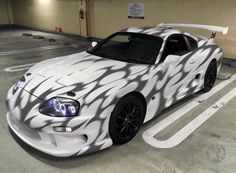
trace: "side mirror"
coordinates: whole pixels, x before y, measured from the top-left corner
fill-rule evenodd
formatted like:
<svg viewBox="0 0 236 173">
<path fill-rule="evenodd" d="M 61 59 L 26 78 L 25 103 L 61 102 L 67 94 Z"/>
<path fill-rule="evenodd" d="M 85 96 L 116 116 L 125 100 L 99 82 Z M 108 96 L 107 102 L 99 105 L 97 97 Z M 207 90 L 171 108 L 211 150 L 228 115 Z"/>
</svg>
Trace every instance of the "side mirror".
<svg viewBox="0 0 236 173">
<path fill-rule="evenodd" d="M 164 63 L 167 65 L 173 64 L 177 64 L 180 60 L 181 56 L 175 55 L 168 55 L 165 60 Z"/>
<path fill-rule="evenodd" d="M 93 47 L 95 47 L 98 43 L 94 41 L 91 43 L 92 48 Z"/>
</svg>

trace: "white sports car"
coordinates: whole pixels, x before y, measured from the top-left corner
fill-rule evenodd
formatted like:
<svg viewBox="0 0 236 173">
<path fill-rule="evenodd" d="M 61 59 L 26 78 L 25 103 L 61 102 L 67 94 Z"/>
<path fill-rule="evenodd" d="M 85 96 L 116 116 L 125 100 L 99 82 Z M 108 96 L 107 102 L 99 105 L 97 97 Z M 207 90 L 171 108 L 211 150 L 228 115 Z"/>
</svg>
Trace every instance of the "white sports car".
<svg viewBox="0 0 236 173">
<path fill-rule="evenodd" d="M 159 113 L 179 100 L 199 91 L 209 91 L 213 86 L 220 68 L 223 54 L 221 49 L 214 42 L 215 32 L 221 32 L 226 35 L 229 28 L 205 25 L 171 24 L 162 24 L 152 28 L 130 28 L 113 34 L 97 45 L 94 41 L 89 51 L 68 56 L 47 60 L 37 64 L 27 71 L 25 75 L 9 90 L 6 99 L 8 109 L 7 120 L 11 129 L 18 137 L 31 146 L 45 153 L 55 156 L 64 157 L 89 153 L 104 149 L 114 144 L 118 145 L 129 142 L 138 132 L 142 124 L 150 120 Z M 208 29 L 213 33 L 210 39 L 173 29 L 179 27 Z"/>
</svg>

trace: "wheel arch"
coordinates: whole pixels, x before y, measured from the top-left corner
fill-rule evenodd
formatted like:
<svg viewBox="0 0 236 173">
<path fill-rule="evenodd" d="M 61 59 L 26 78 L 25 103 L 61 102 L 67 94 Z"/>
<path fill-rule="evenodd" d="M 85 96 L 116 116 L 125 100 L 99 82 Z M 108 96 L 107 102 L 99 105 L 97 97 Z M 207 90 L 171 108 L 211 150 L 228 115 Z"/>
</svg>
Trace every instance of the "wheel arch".
<svg viewBox="0 0 236 173">
<path fill-rule="evenodd" d="M 137 91 L 134 91 L 130 92 L 124 95 L 121 99 L 128 96 L 132 95 L 139 99 L 142 103 L 143 105 L 144 111 L 144 115 L 146 115 L 147 107 L 147 102 L 145 98 L 142 93 L 141 93 Z"/>
<path fill-rule="evenodd" d="M 218 65 L 218 63 L 216 58 L 213 58 L 210 63 L 212 62 L 212 61 L 216 63 L 217 67 Z"/>
<path fill-rule="evenodd" d="M 217 70 L 217 75 L 219 73 L 221 65 L 221 60 L 219 58 L 217 61 L 217 58 L 213 58 L 210 62 L 208 66 L 209 66 L 211 62 L 215 62 Z"/>
<path fill-rule="evenodd" d="M 206 72 L 204 76 L 203 88 L 202 91 L 207 92 L 209 92 L 213 87 L 217 76 L 218 70 L 217 61 L 214 57 L 210 62 L 206 69 Z M 214 80 L 212 83 L 211 81 L 209 85 L 208 82 L 206 84 L 206 80 L 208 77 L 209 79 L 209 75 L 206 74 L 210 73 L 209 68 L 213 68 L 211 66 L 213 62 L 214 64 L 215 71 L 216 73 L 214 75 L 214 78 L 212 78 L 213 76 L 212 74 L 210 77 L 211 79 L 214 79 Z M 208 81 L 210 79 L 207 80 Z M 212 72 L 212 69 L 211 70 Z"/>
</svg>

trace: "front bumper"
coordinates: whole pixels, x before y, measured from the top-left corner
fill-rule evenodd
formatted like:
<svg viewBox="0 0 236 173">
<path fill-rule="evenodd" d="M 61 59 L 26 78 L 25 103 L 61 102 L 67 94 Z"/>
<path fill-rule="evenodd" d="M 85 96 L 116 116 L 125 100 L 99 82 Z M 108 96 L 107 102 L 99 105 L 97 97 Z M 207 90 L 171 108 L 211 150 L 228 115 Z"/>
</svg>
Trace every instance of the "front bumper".
<svg viewBox="0 0 236 173">
<path fill-rule="evenodd" d="M 79 151 L 83 151 L 82 150 L 87 148 L 86 139 L 81 135 L 77 135 L 73 133 L 61 134 L 53 134 L 41 132 L 37 132 L 37 131 L 28 127 L 21 123 L 12 116 L 11 116 L 9 112 L 7 114 L 7 121 L 9 126 L 16 135 L 22 140 L 26 143 L 34 148 L 50 155 L 56 156 L 59 157 L 67 157 L 75 155 L 79 155 Z"/>
<path fill-rule="evenodd" d="M 14 93 L 12 87 L 7 94 L 6 103 L 9 111 L 7 114 L 7 121 L 9 126 L 16 135 L 27 144 L 40 151 L 57 157 L 67 157 L 77 155 L 85 154 L 101 150 L 108 147 L 112 145 L 112 142 L 106 131 L 100 131 L 101 127 L 100 128 L 101 122 L 97 121 L 91 121 L 91 116 L 81 115 L 77 117 L 72 119 L 70 118 L 52 117 L 41 114 L 38 110 L 39 106 L 43 101 L 34 96 L 27 92 L 22 89 L 18 89 L 18 91 Z M 71 127 L 75 131 L 69 132 L 55 132 L 53 127 L 64 127 Z"/>
</svg>

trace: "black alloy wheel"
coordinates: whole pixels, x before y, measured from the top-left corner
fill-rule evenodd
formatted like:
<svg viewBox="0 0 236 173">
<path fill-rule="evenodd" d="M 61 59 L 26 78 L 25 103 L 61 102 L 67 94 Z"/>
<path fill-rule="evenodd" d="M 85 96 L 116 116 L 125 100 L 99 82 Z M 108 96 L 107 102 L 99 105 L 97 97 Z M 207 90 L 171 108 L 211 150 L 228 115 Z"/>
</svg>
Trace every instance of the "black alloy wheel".
<svg viewBox="0 0 236 173">
<path fill-rule="evenodd" d="M 129 95 L 121 99 L 114 109 L 111 116 L 109 126 L 109 132 L 114 144 L 116 145 L 120 145 L 128 142 L 133 139 L 138 132 L 140 128 L 143 123 L 144 117 L 144 108 L 142 102 L 136 97 L 132 95 Z"/>
<path fill-rule="evenodd" d="M 205 75 L 204 82 L 204 86 L 203 91 L 206 92 L 210 91 L 213 87 L 215 83 L 217 75 L 217 68 L 216 63 L 215 61 L 211 61 L 211 62 L 208 67 Z"/>
</svg>

